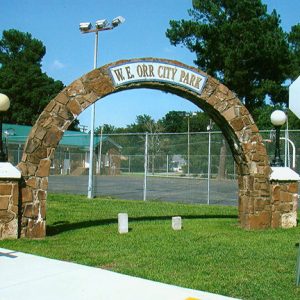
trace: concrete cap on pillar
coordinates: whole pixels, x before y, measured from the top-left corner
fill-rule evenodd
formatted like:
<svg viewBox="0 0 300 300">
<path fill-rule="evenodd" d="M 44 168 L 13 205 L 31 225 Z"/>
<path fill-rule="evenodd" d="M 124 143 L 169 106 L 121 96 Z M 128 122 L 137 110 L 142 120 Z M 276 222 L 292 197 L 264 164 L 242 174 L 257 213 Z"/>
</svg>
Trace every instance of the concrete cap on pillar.
<svg viewBox="0 0 300 300">
<path fill-rule="evenodd" d="M 300 177 L 298 173 L 295 172 L 295 171 L 288 167 L 271 167 L 272 171 L 270 176 L 270 180 L 281 181 L 300 181 Z"/>
</svg>

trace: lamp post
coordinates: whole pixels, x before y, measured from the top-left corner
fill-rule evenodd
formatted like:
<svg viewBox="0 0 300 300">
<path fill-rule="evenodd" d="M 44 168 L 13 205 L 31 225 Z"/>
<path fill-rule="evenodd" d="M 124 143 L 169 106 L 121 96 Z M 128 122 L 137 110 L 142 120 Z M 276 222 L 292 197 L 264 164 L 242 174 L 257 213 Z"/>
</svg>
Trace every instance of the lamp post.
<svg viewBox="0 0 300 300">
<path fill-rule="evenodd" d="M 280 129 L 282 125 L 286 122 L 287 117 L 285 113 L 283 111 L 279 110 L 275 110 L 271 115 L 271 123 L 274 125 L 276 134 L 275 137 L 275 153 L 274 158 L 271 164 L 271 166 L 276 167 L 283 167 L 284 165 L 283 161 L 281 160 L 280 153 Z"/>
<path fill-rule="evenodd" d="M 7 160 L 7 153 L 4 152 L 3 146 L 2 131 L 3 113 L 8 110 L 10 106 L 10 102 L 8 97 L 5 95 L 0 93 L 0 162 L 6 162 Z"/>
<path fill-rule="evenodd" d="M 98 35 L 99 31 L 104 31 L 111 30 L 123 23 L 126 19 L 121 16 L 114 18 L 110 23 L 105 19 L 96 21 L 95 28 L 92 28 L 92 24 L 89 22 L 80 23 L 79 28 L 81 32 L 85 34 L 88 33 L 95 33 L 94 57 L 94 69 L 98 68 L 97 67 L 98 42 Z M 90 145 L 89 154 L 90 152 L 89 162 L 88 197 L 90 199 L 94 197 L 93 184 L 93 157 L 94 139 L 95 117 L 95 103 L 93 103 L 91 113 L 91 120 L 90 141 Z"/>
</svg>

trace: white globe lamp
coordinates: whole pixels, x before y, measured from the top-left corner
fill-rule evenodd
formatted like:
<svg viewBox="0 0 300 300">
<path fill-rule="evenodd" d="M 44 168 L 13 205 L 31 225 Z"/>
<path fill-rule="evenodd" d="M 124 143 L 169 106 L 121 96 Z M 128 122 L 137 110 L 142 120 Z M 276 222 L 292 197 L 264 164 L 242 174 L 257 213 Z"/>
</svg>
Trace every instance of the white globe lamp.
<svg viewBox="0 0 300 300">
<path fill-rule="evenodd" d="M 10 105 L 10 101 L 8 97 L 4 94 L 0 93 L 0 162 L 6 162 L 7 160 L 7 156 L 4 151 L 3 147 L 2 130 L 3 113 L 7 111 L 9 109 Z"/>
<path fill-rule="evenodd" d="M 280 152 L 280 129 L 282 125 L 284 125 L 287 119 L 287 117 L 285 113 L 283 111 L 279 110 L 275 110 L 271 115 L 271 122 L 274 126 L 276 131 L 275 150 L 275 153 L 274 158 L 271 164 L 271 166 L 276 167 L 283 167 L 284 165 L 282 159 L 281 161 Z"/>
</svg>

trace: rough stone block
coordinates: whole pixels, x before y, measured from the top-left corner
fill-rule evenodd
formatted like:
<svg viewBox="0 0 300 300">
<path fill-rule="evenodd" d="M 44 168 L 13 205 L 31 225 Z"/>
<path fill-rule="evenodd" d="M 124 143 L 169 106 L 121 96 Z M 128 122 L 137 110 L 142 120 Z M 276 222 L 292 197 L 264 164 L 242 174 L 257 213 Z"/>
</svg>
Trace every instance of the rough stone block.
<svg viewBox="0 0 300 300">
<path fill-rule="evenodd" d="M 18 222 L 16 218 L 15 218 L 9 222 L 3 225 L 2 226 L 1 235 L 1 239 L 17 239 L 18 237 Z"/>
<path fill-rule="evenodd" d="M 0 183 L 0 195 L 11 195 L 12 189 L 12 185 L 10 184 L 4 183 Z"/>
<path fill-rule="evenodd" d="M 59 110 L 58 115 L 61 117 L 66 120 L 73 120 L 73 116 L 70 112 L 70 111 L 65 109 L 65 107 L 63 107 Z"/>
<path fill-rule="evenodd" d="M 269 203 L 269 200 L 263 199 L 257 197 L 254 201 L 255 201 L 255 209 L 261 211 L 265 209 L 266 205 L 270 204 Z"/>
<path fill-rule="evenodd" d="M 44 111 L 40 116 L 39 119 L 39 126 L 42 126 L 44 128 L 50 128 L 53 123 L 53 119 L 52 117 L 49 113 L 49 112 Z"/>
<path fill-rule="evenodd" d="M 299 197 L 297 193 L 295 193 L 292 195 L 292 199 L 293 211 L 297 211 L 298 207 L 298 199 Z"/>
<path fill-rule="evenodd" d="M 14 184 L 13 186 L 12 197 L 12 201 L 13 205 L 14 205 L 18 206 L 19 200 L 19 186 L 18 184 Z"/>
<path fill-rule="evenodd" d="M 291 202 L 292 200 L 292 194 L 291 194 L 286 191 L 281 191 L 280 194 L 280 200 L 283 202 Z"/>
<path fill-rule="evenodd" d="M 292 182 L 294 183 L 290 183 L 288 186 L 288 191 L 291 193 L 297 193 L 298 191 L 298 182 Z"/>
<path fill-rule="evenodd" d="M 76 100 L 73 100 L 68 103 L 68 108 L 74 116 L 76 116 L 80 114 L 82 109 L 80 105 Z"/>
<path fill-rule="evenodd" d="M 42 127 L 38 127 L 35 134 L 36 137 L 41 140 L 43 139 L 47 131 Z"/>
<path fill-rule="evenodd" d="M 36 177 L 32 177 L 30 178 L 26 181 L 26 185 L 33 188 L 37 188 L 38 182 L 38 181 Z"/>
<path fill-rule="evenodd" d="M 56 104 L 56 102 L 54 101 L 50 101 L 50 104 L 49 102 L 45 109 L 45 111 L 50 112 L 52 111 Z"/>
<path fill-rule="evenodd" d="M 24 151 L 25 152 L 28 154 L 33 153 L 41 144 L 41 140 L 40 140 L 36 138 L 31 138 L 33 139 L 29 139 L 25 146 Z"/>
<path fill-rule="evenodd" d="M 289 228 L 296 227 L 297 225 L 297 212 L 289 212 L 291 213 L 286 213 L 282 214 L 281 219 L 281 227 L 284 228 Z"/>
<path fill-rule="evenodd" d="M 280 228 L 281 226 L 281 212 L 277 211 L 276 211 L 272 213 L 272 220 L 271 227 L 274 228 Z"/>
<path fill-rule="evenodd" d="M 46 160 L 41 160 L 39 164 L 38 169 L 36 173 L 36 176 L 43 177 L 45 177 L 49 175 L 51 162 L 49 159 L 44 159 Z"/>
<path fill-rule="evenodd" d="M 74 97 L 79 94 L 85 94 L 85 87 L 82 82 L 81 80 L 75 80 L 70 86 L 66 88 L 66 92 L 69 97 Z"/>
<path fill-rule="evenodd" d="M 280 199 L 280 186 L 278 185 L 272 185 L 272 191 L 273 189 L 272 196 L 273 200 L 275 201 L 279 201 Z"/>
<path fill-rule="evenodd" d="M 54 128 L 49 129 L 46 134 L 44 139 L 43 142 L 46 147 L 56 147 L 63 134 L 58 128 L 52 127 Z M 52 121 L 54 122 L 54 118 Z"/>
<path fill-rule="evenodd" d="M 37 168 L 37 165 L 29 162 L 26 163 L 27 167 L 27 176 L 34 176 L 36 172 Z"/>
<path fill-rule="evenodd" d="M 44 221 L 42 221 L 28 220 L 28 225 L 24 233 L 25 235 L 25 237 L 32 238 L 44 238 L 46 234 L 46 222 Z"/>
<path fill-rule="evenodd" d="M 21 188 L 21 195 L 22 203 L 31 202 L 32 202 L 33 198 L 33 196 L 32 189 L 29 187 L 25 187 Z"/>
<path fill-rule="evenodd" d="M 40 187 L 42 190 L 47 190 L 48 188 L 48 178 L 47 177 L 43 177 L 41 180 Z"/>
<path fill-rule="evenodd" d="M 59 93 L 55 98 L 56 101 L 61 103 L 65 105 L 69 100 L 68 96 L 67 96 L 63 93 Z"/>
<path fill-rule="evenodd" d="M 249 215 L 249 228 L 254 229 L 262 229 L 269 228 L 271 225 L 271 212 L 265 211 L 263 211 L 254 215 Z"/>
<path fill-rule="evenodd" d="M 46 217 L 46 200 L 42 200 L 44 201 L 41 201 L 41 208 L 40 210 L 41 218 L 45 219 Z"/>
<path fill-rule="evenodd" d="M 24 217 L 28 218 L 32 218 L 33 216 L 33 205 L 31 204 L 26 204 L 23 214 Z"/>
<path fill-rule="evenodd" d="M 240 131 L 244 128 L 244 124 L 241 118 L 237 118 L 233 120 L 230 123 L 232 127 L 235 131 Z"/>
<path fill-rule="evenodd" d="M 0 210 L 7 210 L 10 198 L 10 196 L 0 196 Z"/>
<path fill-rule="evenodd" d="M 239 115 L 234 106 L 231 107 L 224 112 L 223 115 L 227 121 L 230 121 L 236 117 L 240 116 Z"/>
<path fill-rule="evenodd" d="M 245 117 L 242 117 L 243 122 L 245 126 L 251 125 L 251 121 L 249 117 L 247 116 L 243 116 Z"/>
<path fill-rule="evenodd" d="M 46 200 L 47 196 L 47 195 L 46 191 L 42 190 L 39 190 L 38 193 L 38 199 L 41 200 Z"/>
</svg>

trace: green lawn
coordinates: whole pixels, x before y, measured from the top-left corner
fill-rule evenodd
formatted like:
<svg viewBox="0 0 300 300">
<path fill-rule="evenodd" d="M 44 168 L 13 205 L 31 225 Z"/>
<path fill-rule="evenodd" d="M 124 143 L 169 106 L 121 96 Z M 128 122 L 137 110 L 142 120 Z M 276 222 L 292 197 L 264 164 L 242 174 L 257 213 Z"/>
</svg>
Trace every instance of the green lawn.
<svg viewBox="0 0 300 300">
<path fill-rule="evenodd" d="M 40 240 L 20 240 L 0 241 L 0 247 L 16 250 L 107 269 L 153 280 L 245 299 L 300 299 L 300 289 L 295 286 L 297 250 L 296 244 L 300 239 L 300 227 L 284 230 L 247 231 L 238 227 L 237 208 L 231 207 L 196 205 L 104 199 L 87 200 L 85 196 L 57 195 L 48 195 L 47 210 L 47 238 Z M 117 216 L 118 212 L 128 212 L 130 233 L 121 235 L 117 232 Z M 181 215 L 183 219 L 183 231 L 173 231 L 171 227 L 171 216 Z"/>
</svg>

